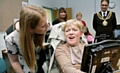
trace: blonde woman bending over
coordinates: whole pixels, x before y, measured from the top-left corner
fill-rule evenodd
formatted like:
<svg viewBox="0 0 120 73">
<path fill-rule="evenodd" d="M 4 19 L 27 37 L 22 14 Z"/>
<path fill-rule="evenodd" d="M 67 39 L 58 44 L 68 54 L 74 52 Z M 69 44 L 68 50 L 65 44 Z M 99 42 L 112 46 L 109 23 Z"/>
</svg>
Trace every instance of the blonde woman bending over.
<svg viewBox="0 0 120 73">
<path fill-rule="evenodd" d="M 6 36 L 5 37 L 6 46 L 8 51 L 8 56 L 10 60 L 10 62 L 13 68 L 16 73 L 44 73 L 43 68 L 42 70 L 42 65 L 45 59 L 45 55 L 44 50 L 42 45 L 43 41 L 44 34 L 46 31 L 48 27 L 46 15 L 46 12 L 41 7 L 30 5 L 23 7 L 21 11 L 20 12 L 20 17 L 19 22 L 17 22 L 12 26 L 14 26 L 14 30 L 13 28 L 11 32 L 9 29 L 11 28 L 8 28 L 7 32 L 8 31 Z M 40 58 L 43 57 L 41 58 L 43 59 L 39 60 L 39 55 L 41 56 Z M 37 60 L 40 61 L 37 64 Z M 39 67 L 36 66 L 38 65 Z M 40 69 L 37 69 L 38 68 Z"/>
</svg>

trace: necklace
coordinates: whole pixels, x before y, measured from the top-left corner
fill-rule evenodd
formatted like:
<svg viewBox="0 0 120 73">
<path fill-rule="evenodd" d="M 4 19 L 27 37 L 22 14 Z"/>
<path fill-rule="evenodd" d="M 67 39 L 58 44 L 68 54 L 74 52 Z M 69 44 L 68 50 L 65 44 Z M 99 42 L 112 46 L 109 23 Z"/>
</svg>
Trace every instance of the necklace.
<svg viewBox="0 0 120 73">
<path fill-rule="evenodd" d="M 102 26 L 107 26 L 108 22 L 106 20 L 110 18 L 112 14 L 112 12 L 110 11 L 107 16 L 106 18 L 103 18 L 101 14 L 98 12 L 97 15 L 99 18 L 99 19 L 103 20 L 102 24 L 104 25 Z"/>
</svg>

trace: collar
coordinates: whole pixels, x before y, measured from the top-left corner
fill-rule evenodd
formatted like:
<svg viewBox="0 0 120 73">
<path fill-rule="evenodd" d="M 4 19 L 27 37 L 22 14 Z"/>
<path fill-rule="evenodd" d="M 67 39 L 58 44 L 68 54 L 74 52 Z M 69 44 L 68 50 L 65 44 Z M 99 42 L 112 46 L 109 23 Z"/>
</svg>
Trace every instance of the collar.
<svg viewBox="0 0 120 73">
<path fill-rule="evenodd" d="M 106 17 L 107 14 L 107 11 L 103 12 L 102 10 L 101 12 L 103 17 L 104 13 L 103 15 L 104 12 Z"/>
</svg>

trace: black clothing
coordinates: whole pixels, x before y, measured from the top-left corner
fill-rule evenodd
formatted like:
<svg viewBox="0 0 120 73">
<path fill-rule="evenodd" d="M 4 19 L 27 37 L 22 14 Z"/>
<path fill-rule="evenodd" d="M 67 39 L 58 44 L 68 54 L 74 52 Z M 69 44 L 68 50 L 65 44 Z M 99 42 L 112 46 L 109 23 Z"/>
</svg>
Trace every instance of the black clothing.
<svg viewBox="0 0 120 73">
<path fill-rule="evenodd" d="M 58 18 L 56 19 L 52 22 L 52 26 L 53 25 L 60 23 L 61 22 Z"/>
<path fill-rule="evenodd" d="M 38 67 L 38 72 L 36 73 L 44 73 L 44 71 L 42 67 L 42 66 L 46 60 L 46 54 L 45 50 L 41 49 L 39 55 L 39 60 L 37 61 Z"/>
<path fill-rule="evenodd" d="M 116 17 L 114 12 L 112 12 L 112 14 L 110 18 L 105 20 L 108 22 L 107 26 L 105 26 L 102 24 L 104 20 L 100 19 L 97 14 L 97 13 L 94 14 L 93 21 L 93 29 L 95 30 L 96 34 L 97 35 L 95 35 L 98 42 L 106 39 L 113 39 L 114 37 L 113 31 L 115 30 L 117 24 Z M 100 10 L 99 14 L 102 16 L 102 14 Z M 107 11 L 107 16 L 108 14 L 108 13 L 111 11 Z M 102 39 L 101 40 L 101 38 L 102 38 Z"/>
</svg>

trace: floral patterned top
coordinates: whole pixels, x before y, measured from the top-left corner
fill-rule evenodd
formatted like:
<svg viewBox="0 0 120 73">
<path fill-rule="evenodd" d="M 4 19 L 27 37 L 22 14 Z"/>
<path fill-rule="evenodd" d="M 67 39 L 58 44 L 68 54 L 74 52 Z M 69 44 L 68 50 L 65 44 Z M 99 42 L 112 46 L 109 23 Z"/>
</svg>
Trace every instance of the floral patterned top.
<svg viewBox="0 0 120 73">
<path fill-rule="evenodd" d="M 18 54 L 18 58 L 22 68 L 24 72 L 25 73 L 31 73 L 31 72 L 28 66 L 27 65 L 27 64 L 24 58 L 23 59 L 23 54 L 20 46 L 19 39 L 19 32 L 17 30 L 13 30 L 12 32 L 6 35 L 5 36 L 5 40 L 7 51 L 8 53 L 13 54 Z M 39 58 L 37 53 L 36 56 L 37 60 Z M 36 68 L 36 70 L 35 73 L 37 70 Z"/>
</svg>

